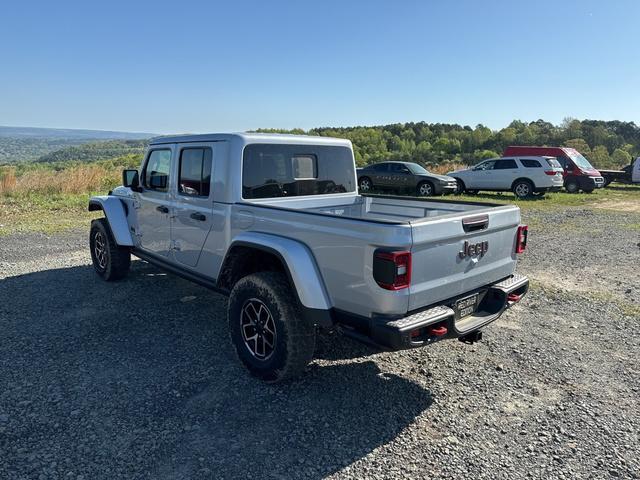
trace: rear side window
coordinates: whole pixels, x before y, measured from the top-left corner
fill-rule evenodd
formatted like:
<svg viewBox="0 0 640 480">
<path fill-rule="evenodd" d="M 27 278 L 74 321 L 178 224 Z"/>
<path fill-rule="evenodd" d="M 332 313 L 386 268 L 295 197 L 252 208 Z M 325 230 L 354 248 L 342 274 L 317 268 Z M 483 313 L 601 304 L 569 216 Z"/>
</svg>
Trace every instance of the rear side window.
<svg viewBox="0 0 640 480">
<path fill-rule="evenodd" d="M 389 164 L 385 163 L 381 163 L 383 164 L 379 164 L 375 165 L 372 167 L 375 172 L 387 172 Z"/>
<path fill-rule="evenodd" d="M 167 191 L 169 183 L 170 170 L 171 164 L 171 150 L 164 149 L 150 151 L 145 168 L 143 179 L 143 186 L 149 189 L 160 191 Z"/>
<path fill-rule="evenodd" d="M 517 169 L 518 167 L 515 160 L 511 159 L 506 159 L 504 160 L 497 160 L 494 167 L 495 170 L 504 169 Z"/>
<path fill-rule="evenodd" d="M 350 148 L 335 146 L 268 144 L 250 144 L 245 147 L 243 157 L 243 198 L 248 199 L 283 197 L 351 192 L 355 191 L 355 174 L 352 154 Z"/>
<path fill-rule="evenodd" d="M 541 168 L 541 165 L 539 161 L 530 159 L 522 159 L 520 160 L 523 166 L 529 168 Z"/>
<path fill-rule="evenodd" d="M 179 172 L 178 191 L 181 195 L 208 197 L 210 192 L 212 161 L 212 152 L 210 148 L 188 148 L 181 151 Z"/>
</svg>

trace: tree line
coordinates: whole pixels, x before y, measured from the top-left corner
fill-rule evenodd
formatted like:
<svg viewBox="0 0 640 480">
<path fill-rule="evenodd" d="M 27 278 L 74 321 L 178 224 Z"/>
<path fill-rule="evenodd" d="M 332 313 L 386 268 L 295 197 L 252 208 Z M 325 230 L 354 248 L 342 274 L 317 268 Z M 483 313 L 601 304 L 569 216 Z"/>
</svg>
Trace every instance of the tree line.
<svg viewBox="0 0 640 480">
<path fill-rule="evenodd" d="M 514 120 L 505 128 L 494 130 L 480 124 L 474 128 L 455 124 L 416 122 L 367 127 L 326 127 L 307 130 L 261 129 L 257 132 L 304 134 L 348 138 L 353 142 L 356 161 L 359 166 L 386 160 L 407 161 L 416 162 L 427 166 L 445 163 L 462 163 L 470 165 L 487 158 L 498 157 L 508 145 L 555 146 L 573 147 L 585 156 L 598 168 L 618 168 L 628 164 L 632 159 L 640 155 L 640 128 L 633 122 L 566 119 L 559 126 L 542 120 L 530 122 Z"/>
</svg>

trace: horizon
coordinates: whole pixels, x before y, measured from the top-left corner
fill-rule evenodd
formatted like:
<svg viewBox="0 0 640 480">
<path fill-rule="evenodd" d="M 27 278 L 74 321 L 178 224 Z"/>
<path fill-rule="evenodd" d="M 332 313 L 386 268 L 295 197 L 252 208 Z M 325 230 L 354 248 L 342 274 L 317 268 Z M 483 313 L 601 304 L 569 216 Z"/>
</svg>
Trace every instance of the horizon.
<svg viewBox="0 0 640 480">
<path fill-rule="evenodd" d="M 498 2 L 487 5 L 465 0 L 452 4 L 428 4 L 411 0 L 391 5 L 381 0 L 345 4 L 331 0 L 318 7 L 281 0 L 266 5 L 256 1 L 237 5 L 190 2 L 170 11 L 151 3 L 131 4 L 117 0 L 104 9 L 77 1 L 38 5 L 36 16 L 31 2 L 17 3 L 5 11 L 5 27 L 0 33 L 4 75 L 0 79 L 0 124 L 41 128 L 170 133 L 278 129 L 371 126 L 416 122 L 487 126 L 495 131 L 518 119 L 527 123 L 541 119 L 559 125 L 565 118 L 615 120 L 640 123 L 640 97 L 636 94 L 640 70 L 635 21 L 640 17 L 640 2 L 625 0 L 605 5 L 594 0 L 582 1 L 522 3 Z"/>
<path fill-rule="evenodd" d="M 515 118 L 505 125 L 495 128 L 482 124 L 473 125 L 460 123 L 431 122 L 425 120 L 398 122 L 388 124 L 366 125 L 331 125 L 315 126 L 308 128 L 293 127 L 288 129 L 273 127 L 259 127 L 255 129 L 218 131 L 192 131 L 170 132 L 154 132 L 134 131 L 119 129 L 108 129 L 57 127 L 36 126 L 22 125 L 0 125 L 0 128 L 17 129 L 51 130 L 60 131 L 81 131 L 107 133 L 116 133 L 134 134 L 155 136 L 176 135 L 219 133 L 247 133 L 251 132 L 262 133 L 257 130 L 303 130 L 306 134 L 312 130 L 328 128 L 344 129 L 369 128 L 373 128 L 386 127 L 392 125 L 401 125 L 425 123 L 431 125 L 456 125 L 462 128 L 467 128 L 475 129 L 480 126 L 488 128 L 493 132 L 497 133 L 507 128 L 514 122 L 522 122 L 526 124 L 530 124 L 540 121 L 551 123 L 555 128 L 563 128 L 563 123 L 568 120 L 577 120 L 581 122 L 613 122 L 618 121 L 624 123 L 632 123 L 640 128 L 640 123 L 618 119 L 607 120 L 592 118 L 583 118 L 565 117 L 561 122 L 551 122 L 542 118 L 529 121 Z"/>
</svg>

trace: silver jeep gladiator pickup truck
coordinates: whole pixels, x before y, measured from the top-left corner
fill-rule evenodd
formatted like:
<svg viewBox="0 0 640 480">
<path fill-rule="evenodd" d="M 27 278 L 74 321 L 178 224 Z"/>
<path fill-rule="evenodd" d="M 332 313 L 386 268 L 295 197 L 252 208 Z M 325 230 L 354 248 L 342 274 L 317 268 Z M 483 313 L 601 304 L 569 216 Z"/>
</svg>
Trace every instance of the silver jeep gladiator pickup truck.
<svg viewBox="0 0 640 480">
<path fill-rule="evenodd" d="M 124 170 L 122 184 L 107 195 L 90 198 L 89 210 L 103 210 L 104 217 L 91 222 L 90 249 L 95 270 L 104 280 L 116 280 L 126 276 L 132 255 L 228 296 L 228 322 L 231 339 L 240 360 L 252 374 L 270 383 L 297 376 L 313 358 L 317 328 L 335 329 L 354 338 L 391 350 L 424 346 L 443 339 L 458 338 L 469 343 L 480 339 L 480 330 L 527 294 L 528 279 L 515 273 L 517 255 L 526 247 L 527 227 L 520 225 L 520 212 L 516 206 L 437 200 L 415 200 L 358 194 L 355 164 L 350 141 L 321 137 L 242 133 L 170 136 L 152 139 L 139 170 Z"/>
</svg>

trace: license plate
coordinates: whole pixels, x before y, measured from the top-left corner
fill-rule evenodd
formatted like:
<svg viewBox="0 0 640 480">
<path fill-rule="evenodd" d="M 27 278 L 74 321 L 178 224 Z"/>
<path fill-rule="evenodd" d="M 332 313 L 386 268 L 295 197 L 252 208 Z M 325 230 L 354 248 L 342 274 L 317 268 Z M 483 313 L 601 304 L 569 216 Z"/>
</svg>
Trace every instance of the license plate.
<svg viewBox="0 0 640 480">
<path fill-rule="evenodd" d="M 466 297 L 457 301 L 454 306 L 454 310 L 456 318 L 460 319 L 469 315 L 475 312 L 477 308 L 478 304 L 479 295 L 477 292 L 476 294 Z"/>
</svg>

